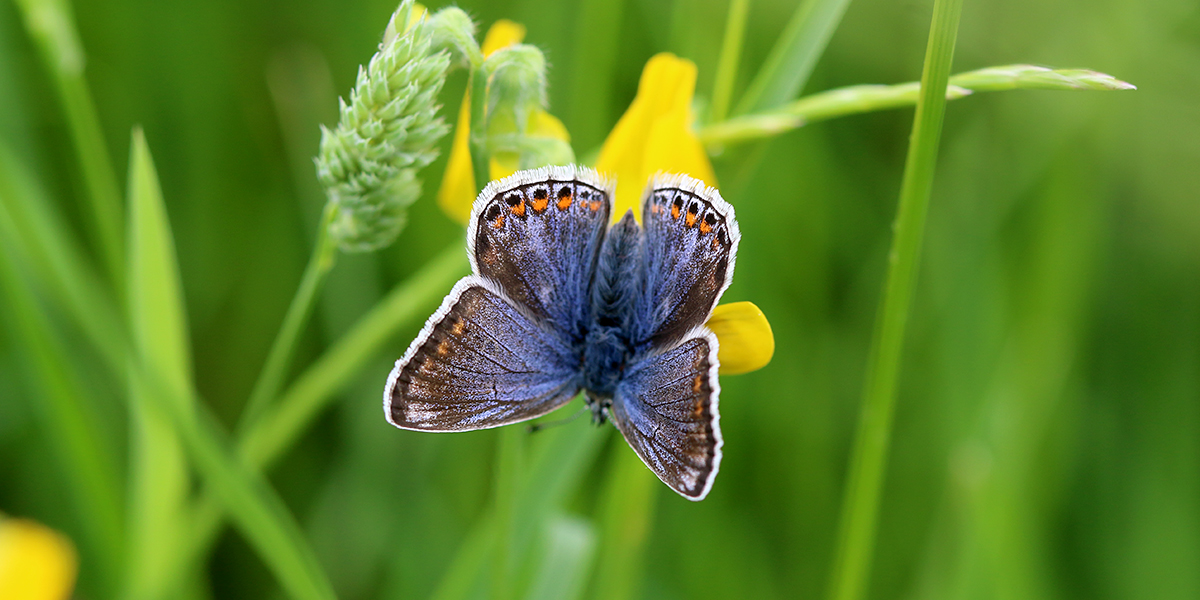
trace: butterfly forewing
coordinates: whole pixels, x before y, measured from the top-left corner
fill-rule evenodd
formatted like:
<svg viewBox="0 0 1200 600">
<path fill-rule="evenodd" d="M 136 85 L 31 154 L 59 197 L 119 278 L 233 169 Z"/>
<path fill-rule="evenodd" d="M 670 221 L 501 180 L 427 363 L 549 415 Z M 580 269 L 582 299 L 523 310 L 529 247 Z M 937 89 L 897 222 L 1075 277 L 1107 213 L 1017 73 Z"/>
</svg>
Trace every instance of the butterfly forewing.
<svg viewBox="0 0 1200 600">
<path fill-rule="evenodd" d="M 672 350 L 651 356 L 631 365 L 617 391 L 610 412 L 613 421 L 629 444 L 650 469 L 667 485 L 688 499 L 699 500 L 706 496 L 719 467 L 722 442 L 719 426 L 718 398 L 719 391 L 716 336 L 702 326 Z"/>
<path fill-rule="evenodd" d="M 491 184 L 482 193 L 474 208 L 468 234 L 472 263 L 476 273 L 492 281 L 530 314 L 568 335 L 581 336 L 590 305 L 589 289 L 611 210 L 610 191 L 596 173 L 581 167 L 548 167 L 524 172 Z"/>
<path fill-rule="evenodd" d="M 485 280 L 470 275 L 458 283 L 393 370 L 384 393 L 384 408 L 388 421 L 400 428 L 430 431 L 462 431 L 487 428 L 530 419 L 548 413 L 573 398 L 579 389 L 577 370 L 569 350 L 559 338 L 520 312 Z"/>
<path fill-rule="evenodd" d="M 636 340 L 656 348 L 669 348 L 694 329 L 704 324 L 732 278 L 740 235 L 732 206 L 724 201 L 716 190 L 685 176 L 668 176 L 658 178 L 643 201 L 643 274 L 645 283 L 638 306 Z"/>
</svg>

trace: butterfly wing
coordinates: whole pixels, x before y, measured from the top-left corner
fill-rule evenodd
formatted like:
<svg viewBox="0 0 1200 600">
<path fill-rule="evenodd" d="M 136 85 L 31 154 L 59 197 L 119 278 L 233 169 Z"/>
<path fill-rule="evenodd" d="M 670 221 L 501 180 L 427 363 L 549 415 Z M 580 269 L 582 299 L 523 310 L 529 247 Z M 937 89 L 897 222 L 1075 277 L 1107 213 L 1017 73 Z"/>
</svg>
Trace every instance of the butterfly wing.
<svg viewBox="0 0 1200 600">
<path fill-rule="evenodd" d="M 590 287 L 611 210 L 611 188 L 594 171 L 582 167 L 568 166 L 528 170 L 489 184 L 480 195 L 473 209 L 468 231 L 469 252 L 474 272 L 492 281 L 530 315 L 576 339 L 582 339 L 590 306 Z"/>
<path fill-rule="evenodd" d="M 530 419 L 550 412 L 572 399 L 579 390 L 578 362 L 560 336 L 549 331 L 521 311 L 488 281 L 473 274 L 459 281 L 389 375 L 383 398 L 386 419 L 399 428 L 429 431 L 462 431 L 489 428 Z"/>
<path fill-rule="evenodd" d="M 722 294 L 732 280 L 740 234 L 732 206 L 723 200 L 718 192 L 698 180 L 682 175 L 657 176 L 643 201 L 642 218 L 644 231 L 642 275 L 644 282 L 642 297 L 635 308 L 634 337 L 641 350 L 669 348 L 705 322 Z"/>
<path fill-rule="evenodd" d="M 698 501 L 706 496 L 719 469 L 722 441 L 719 425 L 718 399 L 720 389 L 718 380 L 717 339 L 707 328 L 700 327 L 693 330 L 685 340 L 671 350 L 644 358 L 631 364 L 617 388 L 609 413 L 613 422 L 640 458 L 663 482 L 688 499 Z"/>
</svg>

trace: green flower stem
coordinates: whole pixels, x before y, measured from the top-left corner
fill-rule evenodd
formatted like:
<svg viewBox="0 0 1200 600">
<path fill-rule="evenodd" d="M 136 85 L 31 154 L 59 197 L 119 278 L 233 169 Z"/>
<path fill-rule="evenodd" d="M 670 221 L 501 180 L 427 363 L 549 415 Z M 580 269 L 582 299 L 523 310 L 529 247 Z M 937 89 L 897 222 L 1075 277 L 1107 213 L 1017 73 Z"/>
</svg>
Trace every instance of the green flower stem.
<svg viewBox="0 0 1200 600">
<path fill-rule="evenodd" d="M 885 288 L 872 342 L 864 389 L 864 402 L 849 465 L 850 470 L 843 505 L 829 597 L 833 600 L 859 600 L 867 591 L 881 490 L 886 466 L 898 375 L 906 325 L 913 293 L 946 103 L 946 94 L 963 0 L 936 0 L 922 76 L 922 82 L 902 184 Z"/>
<path fill-rule="evenodd" d="M 43 61 L 54 82 L 67 119 L 68 126 L 87 190 L 90 231 L 116 290 L 122 289 L 124 261 L 121 194 L 96 111 L 84 74 L 85 58 L 69 5 L 63 0 L 17 0 L 16 4 L 22 12 L 26 28 L 39 50 Z"/>
<path fill-rule="evenodd" d="M 335 206 L 331 203 L 326 204 L 318 230 L 318 237 L 308 264 L 303 274 L 298 288 L 241 417 L 239 423 L 239 431 L 243 431 L 257 421 L 270 402 L 278 395 L 285 375 L 292 359 L 297 341 L 312 312 L 316 299 L 329 272 L 335 264 L 337 256 L 337 247 L 330 234 L 329 227 L 335 214 Z"/>
<path fill-rule="evenodd" d="M 734 118 L 702 128 L 698 133 L 702 142 L 709 145 L 730 144 L 773 136 L 810 123 L 843 116 L 901 107 L 916 103 L 920 95 L 920 82 L 909 82 L 895 85 L 856 85 L 810 95 L 774 110 Z M 946 95 L 947 101 L 962 98 L 977 92 L 1001 91 L 1019 89 L 1087 90 L 1126 90 L 1137 89 L 1133 85 L 1103 73 L 1076 69 L 1050 69 L 1028 65 L 1009 65 L 987 68 L 963 73 L 950 77 Z"/>
<path fill-rule="evenodd" d="M 736 78 L 743 44 L 749 0 L 730 0 L 725 32 L 715 78 L 709 117 L 709 122 L 721 122 L 727 117 Z"/>
<path fill-rule="evenodd" d="M 427 313 L 431 305 L 444 295 L 455 280 L 467 273 L 467 261 L 461 244 L 456 242 L 428 263 L 418 272 L 394 289 L 331 348 L 296 380 L 275 405 L 266 409 L 261 417 L 247 428 L 239 440 L 238 451 L 244 465 L 255 471 L 264 469 L 286 450 L 333 398 L 334 394 L 356 374 L 400 328 L 407 326 Z M 222 521 L 222 506 L 210 492 L 200 499 L 192 519 L 193 531 L 191 542 L 173 565 L 175 581 L 179 581 L 185 567 L 191 565 L 211 547 Z"/>
</svg>

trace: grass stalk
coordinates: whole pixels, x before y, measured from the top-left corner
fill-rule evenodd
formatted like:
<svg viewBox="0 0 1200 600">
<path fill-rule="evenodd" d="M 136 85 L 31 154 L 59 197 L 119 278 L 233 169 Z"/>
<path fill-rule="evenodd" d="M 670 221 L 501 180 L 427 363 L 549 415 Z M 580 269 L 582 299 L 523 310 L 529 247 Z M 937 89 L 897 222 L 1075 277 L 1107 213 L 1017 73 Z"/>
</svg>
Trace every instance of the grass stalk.
<svg viewBox="0 0 1200 600">
<path fill-rule="evenodd" d="M 318 237 L 309 261 L 302 276 L 301 281 L 267 357 L 262 370 L 250 396 L 239 422 L 239 431 L 244 430 L 255 422 L 278 394 L 292 359 L 298 339 L 313 310 L 317 297 L 328 274 L 336 262 L 337 248 L 329 233 L 329 227 L 335 213 L 333 204 L 326 204 L 318 230 Z"/>
<path fill-rule="evenodd" d="M 909 82 L 895 85 L 856 85 L 813 94 L 772 110 L 734 118 L 702 128 L 698 133 L 702 142 L 709 145 L 730 144 L 773 136 L 811 123 L 838 117 L 914 105 L 920 97 L 920 82 Z M 976 92 L 1003 91 L 1021 89 L 1073 90 L 1133 90 L 1135 86 L 1103 73 L 1077 69 L 1050 69 L 1029 65 L 1005 65 L 966 72 L 950 77 L 946 93 L 946 100 L 962 99 Z"/>
<path fill-rule="evenodd" d="M 737 75 L 743 44 L 749 5 L 749 0 L 730 0 L 725 32 L 714 82 L 709 118 L 709 122 L 719 122 L 724 120 L 727 116 Z"/>
<path fill-rule="evenodd" d="M 751 82 L 735 109 L 733 114 L 743 114 L 761 111 L 776 107 L 795 98 L 802 90 L 847 8 L 851 0 L 808 0 L 801 2 L 762 66 Z"/>
<path fill-rule="evenodd" d="M 946 94 L 963 0 L 936 0 L 923 70 L 921 88 L 902 183 L 885 287 L 872 341 L 864 389 L 864 401 L 850 461 L 829 593 L 830 600 L 857 600 L 865 596 L 868 586 L 880 497 L 886 465 L 903 343 L 916 277 L 946 103 Z"/>
<path fill-rule="evenodd" d="M 120 190 L 89 88 L 84 75 L 85 58 L 69 4 L 64 0 L 15 0 L 23 16 L 26 28 L 39 51 L 46 68 L 52 78 L 66 117 L 68 127 L 87 190 L 88 203 L 85 212 L 89 217 L 90 233 L 116 290 L 122 289 L 124 261 L 122 224 L 123 214 Z"/>
</svg>

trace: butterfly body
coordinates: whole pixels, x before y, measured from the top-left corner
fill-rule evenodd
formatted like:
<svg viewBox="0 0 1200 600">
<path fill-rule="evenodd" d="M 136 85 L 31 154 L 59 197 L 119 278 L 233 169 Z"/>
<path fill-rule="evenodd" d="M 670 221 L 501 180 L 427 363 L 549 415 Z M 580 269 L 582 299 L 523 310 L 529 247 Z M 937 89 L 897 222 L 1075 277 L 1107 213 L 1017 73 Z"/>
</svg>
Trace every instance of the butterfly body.
<svg viewBox="0 0 1200 600">
<path fill-rule="evenodd" d="M 675 176 L 656 180 L 643 201 L 640 225 L 631 210 L 610 227 L 612 187 L 592 171 L 577 167 L 554 167 L 523 172 L 487 186 L 475 204 L 468 230 L 469 252 L 474 273 L 457 284 L 392 371 L 383 397 L 387 420 L 400 428 L 430 431 L 461 431 L 499 426 L 545 415 L 582 392 L 596 422 L 612 420 L 647 466 L 678 493 L 696 501 L 707 494 L 720 463 L 717 339 L 703 324 L 731 279 L 739 235 L 732 208 L 715 191 L 690 178 Z"/>
</svg>

